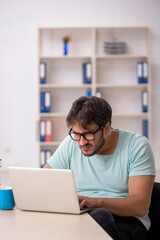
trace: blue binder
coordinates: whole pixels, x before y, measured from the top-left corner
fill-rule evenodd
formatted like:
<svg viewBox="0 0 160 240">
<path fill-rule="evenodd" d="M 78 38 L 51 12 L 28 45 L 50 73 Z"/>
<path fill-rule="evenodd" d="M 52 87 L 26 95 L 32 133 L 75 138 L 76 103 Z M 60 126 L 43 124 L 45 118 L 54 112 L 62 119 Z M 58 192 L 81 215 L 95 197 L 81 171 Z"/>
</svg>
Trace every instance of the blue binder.
<svg viewBox="0 0 160 240">
<path fill-rule="evenodd" d="M 45 150 L 45 159 L 46 161 L 50 158 L 52 154 L 51 150 Z"/>
<path fill-rule="evenodd" d="M 45 120 L 40 120 L 40 140 L 41 142 L 45 142 Z"/>
<path fill-rule="evenodd" d="M 138 83 L 143 83 L 143 62 L 137 62 L 137 75 Z"/>
<path fill-rule="evenodd" d="M 149 83 L 148 82 L 148 63 L 145 61 L 141 62 L 137 62 L 137 75 L 138 83 L 143 84 Z"/>
<path fill-rule="evenodd" d="M 51 112 L 51 92 L 49 91 L 41 91 L 40 94 L 40 112 L 43 113 L 47 113 Z"/>
<path fill-rule="evenodd" d="M 43 168 L 46 163 L 45 152 L 45 150 L 41 150 L 40 153 L 40 167 Z"/>
<path fill-rule="evenodd" d="M 46 66 L 47 66 L 46 62 L 40 62 L 40 74 L 39 72 L 40 76 L 40 82 L 41 84 L 45 84 L 46 82 Z"/>
<path fill-rule="evenodd" d="M 83 64 L 83 83 L 86 84 L 91 84 L 92 77 L 91 62 L 86 62 L 84 63 Z"/>
<path fill-rule="evenodd" d="M 49 91 L 45 91 L 44 96 L 44 112 L 48 113 L 51 112 L 51 92 Z"/>
<path fill-rule="evenodd" d="M 148 64 L 145 60 L 143 63 L 143 83 L 148 83 Z"/>
<path fill-rule="evenodd" d="M 51 150 L 47 150 L 49 149 L 45 150 L 41 150 L 40 153 L 40 166 L 42 169 L 45 165 L 48 159 L 50 158 L 52 154 Z"/>
<path fill-rule="evenodd" d="M 148 112 L 148 92 L 145 90 L 141 92 L 141 96 L 142 108 L 142 112 Z"/>
<path fill-rule="evenodd" d="M 142 120 L 142 132 L 143 136 L 147 137 L 148 139 L 148 120 Z"/>
<path fill-rule="evenodd" d="M 46 92 L 42 91 L 40 93 L 40 111 L 41 113 L 45 112 L 45 93 Z"/>
<path fill-rule="evenodd" d="M 91 97 L 92 95 L 92 91 L 90 90 L 89 89 L 86 93 L 87 98 L 88 97 Z"/>
</svg>

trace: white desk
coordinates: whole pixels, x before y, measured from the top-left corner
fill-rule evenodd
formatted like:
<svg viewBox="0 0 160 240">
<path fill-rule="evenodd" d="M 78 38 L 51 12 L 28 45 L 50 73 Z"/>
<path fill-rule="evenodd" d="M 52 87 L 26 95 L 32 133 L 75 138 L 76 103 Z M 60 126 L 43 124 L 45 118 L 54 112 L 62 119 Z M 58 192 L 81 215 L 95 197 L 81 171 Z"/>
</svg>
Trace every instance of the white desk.
<svg viewBox="0 0 160 240">
<path fill-rule="evenodd" d="M 65 240 L 111 240 L 110 236 L 106 232 L 86 213 L 79 215 L 60 214 L 48 213 L 32 212 L 15 210 L 7 211 L 0 210 L 0 239 L 5 240 Z"/>
</svg>

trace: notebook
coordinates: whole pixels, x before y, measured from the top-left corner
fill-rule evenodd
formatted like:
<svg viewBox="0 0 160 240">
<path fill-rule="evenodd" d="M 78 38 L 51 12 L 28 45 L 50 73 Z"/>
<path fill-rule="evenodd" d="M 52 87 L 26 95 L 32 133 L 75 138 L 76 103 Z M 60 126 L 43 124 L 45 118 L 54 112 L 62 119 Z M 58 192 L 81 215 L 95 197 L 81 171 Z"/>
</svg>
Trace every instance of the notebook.
<svg viewBox="0 0 160 240">
<path fill-rule="evenodd" d="M 72 170 L 54 169 L 31 168 L 13 167 L 9 167 L 9 174 L 14 197 L 15 201 L 16 207 L 21 210 L 36 211 L 47 212 L 62 213 L 79 214 L 88 210 L 86 209 L 80 210 L 76 189 L 73 171 Z"/>
</svg>

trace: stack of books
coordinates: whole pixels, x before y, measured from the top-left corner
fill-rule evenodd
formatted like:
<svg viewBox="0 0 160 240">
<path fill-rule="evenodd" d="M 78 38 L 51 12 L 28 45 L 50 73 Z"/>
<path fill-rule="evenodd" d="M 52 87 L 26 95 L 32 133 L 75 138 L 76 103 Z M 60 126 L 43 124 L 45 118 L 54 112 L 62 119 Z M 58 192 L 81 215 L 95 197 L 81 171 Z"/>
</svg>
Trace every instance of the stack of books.
<svg viewBox="0 0 160 240">
<path fill-rule="evenodd" d="M 127 44 L 125 42 L 121 42 L 115 39 L 114 39 L 110 42 L 104 42 L 104 52 L 108 54 L 125 54 L 127 51 Z"/>
</svg>

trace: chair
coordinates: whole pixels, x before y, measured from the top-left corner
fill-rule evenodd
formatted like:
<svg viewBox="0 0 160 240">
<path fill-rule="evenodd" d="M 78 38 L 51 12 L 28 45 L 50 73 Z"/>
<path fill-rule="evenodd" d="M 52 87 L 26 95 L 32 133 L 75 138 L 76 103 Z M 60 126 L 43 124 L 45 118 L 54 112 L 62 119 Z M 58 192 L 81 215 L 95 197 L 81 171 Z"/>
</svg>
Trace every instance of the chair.
<svg viewBox="0 0 160 240">
<path fill-rule="evenodd" d="M 149 215 L 151 222 L 151 226 L 148 232 L 147 237 L 148 240 L 160 240 L 160 183 L 156 182 L 155 181 L 153 188 L 152 194 L 150 207 L 149 210 Z"/>
</svg>

